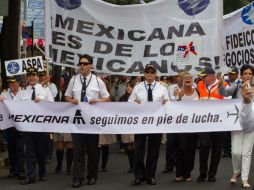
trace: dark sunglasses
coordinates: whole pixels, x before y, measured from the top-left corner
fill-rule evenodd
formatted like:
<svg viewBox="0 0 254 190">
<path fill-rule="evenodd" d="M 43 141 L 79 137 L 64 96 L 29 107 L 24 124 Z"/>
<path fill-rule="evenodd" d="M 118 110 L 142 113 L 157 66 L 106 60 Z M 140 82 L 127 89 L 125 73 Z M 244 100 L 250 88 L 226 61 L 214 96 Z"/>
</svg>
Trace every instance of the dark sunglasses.
<svg viewBox="0 0 254 190">
<path fill-rule="evenodd" d="M 145 73 L 149 73 L 154 74 L 156 72 L 153 70 L 146 70 Z"/>
<path fill-rule="evenodd" d="M 92 63 L 86 62 L 79 62 L 79 66 L 86 66 L 91 64 Z"/>
</svg>

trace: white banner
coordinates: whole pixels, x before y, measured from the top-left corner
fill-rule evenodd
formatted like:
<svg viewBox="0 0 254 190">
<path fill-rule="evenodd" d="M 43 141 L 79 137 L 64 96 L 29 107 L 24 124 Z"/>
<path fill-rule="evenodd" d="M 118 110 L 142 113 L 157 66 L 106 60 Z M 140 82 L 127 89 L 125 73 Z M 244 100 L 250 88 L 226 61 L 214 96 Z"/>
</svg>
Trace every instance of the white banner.
<svg viewBox="0 0 254 190">
<path fill-rule="evenodd" d="M 41 56 L 36 56 L 38 57 L 33 57 L 21 59 L 12 60 L 8 61 L 5 61 L 6 75 L 8 76 L 19 75 L 26 74 L 27 69 L 33 67 L 31 68 L 35 68 L 39 71 L 43 71 L 44 70 L 43 61 Z"/>
<path fill-rule="evenodd" d="M 240 67 L 246 64 L 254 65 L 254 1 L 248 5 L 234 12 L 224 16 L 224 33 L 225 37 L 224 41 L 224 45 L 225 63 L 227 67 L 233 66 Z"/>
<path fill-rule="evenodd" d="M 140 104 L 124 102 L 122 103 L 98 103 L 94 105 L 90 105 L 87 103 L 82 103 L 75 105 L 69 103 L 51 102 L 42 102 L 38 103 L 30 102 L 5 101 L 0 104 L 0 128 L 2 129 L 14 126 L 19 130 L 24 131 L 50 132 L 71 133 L 87 133 L 110 134 L 152 133 L 170 133 L 193 132 L 224 131 L 228 131 L 241 130 L 238 117 L 238 113 L 240 109 L 240 100 L 225 100 L 223 101 L 198 101 L 170 102 L 162 106 L 162 104 L 157 102 Z M 30 109 L 23 109 L 25 107 Z"/>
<path fill-rule="evenodd" d="M 46 5 L 45 13 L 46 17 L 46 51 L 48 55 L 52 60 L 54 64 L 70 67 L 75 66 L 78 62 L 78 54 L 91 54 L 94 58 L 94 70 L 98 72 L 125 75 L 142 75 L 146 64 L 150 63 L 154 64 L 158 68 L 159 74 L 174 75 L 181 69 L 185 69 L 194 74 L 199 73 L 202 66 L 213 66 L 216 70 L 219 69 L 222 47 L 223 1 L 219 0 L 156 0 L 150 3 L 124 6 L 115 5 L 99 0 L 81 0 L 71 1 L 53 0 L 51 1 L 45 1 Z M 189 64 L 174 63 L 174 54 L 175 50 L 182 52 L 183 60 Z M 185 38 L 185 43 L 176 45 L 176 40 Z M 188 62 L 183 59 L 195 60 L 199 63 Z M 192 48 L 187 48 L 190 43 Z M 200 43 L 196 45 L 196 40 Z M 196 56 L 201 59 L 195 59 Z"/>
</svg>

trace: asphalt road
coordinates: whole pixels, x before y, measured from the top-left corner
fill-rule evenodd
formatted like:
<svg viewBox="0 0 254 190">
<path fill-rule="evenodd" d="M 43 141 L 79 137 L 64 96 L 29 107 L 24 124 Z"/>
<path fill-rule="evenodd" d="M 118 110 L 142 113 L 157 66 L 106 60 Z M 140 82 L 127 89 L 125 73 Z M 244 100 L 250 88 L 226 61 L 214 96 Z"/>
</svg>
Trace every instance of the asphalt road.
<svg viewBox="0 0 254 190">
<path fill-rule="evenodd" d="M 233 190 L 242 189 L 240 179 L 237 185 L 233 186 L 229 184 L 229 180 L 232 174 L 232 168 L 231 159 L 227 158 L 222 158 L 220 164 L 217 176 L 217 181 L 213 183 L 209 182 L 199 183 L 195 181 L 198 175 L 198 152 L 197 150 L 195 168 L 192 174 L 194 181 L 192 182 L 185 182 L 177 183 L 173 181 L 175 174 L 173 173 L 166 174 L 162 173 L 165 163 L 165 147 L 166 146 L 162 145 L 158 165 L 156 178 L 157 180 L 157 186 L 150 186 L 144 183 L 138 186 L 132 186 L 130 181 L 134 178 L 133 174 L 127 174 L 128 167 L 128 163 L 127 156 L 123 153 L 119 153 L 117 145 L 112 145 L 110 148 L 110 155 L 108 163 L 108 172 L 100 172 L 98 180 L 96 185 L 90 186 L 84 185 L 79 189 L 94 190 L 109 190 L 120 189 L 127 190 L 131 189 L 148 190 L 150 189 L 167 190 L 226 190 L 228 189 Z M 47 165 L 47 181 L 43 182 L 38 181 L 34 184 L 25 186 L 19 185 L 19 181 L 12 179 L 8 179 L 5 177 L 0 177 L 0 189 L 3 190 L 9 189 L 7 190 L 27 190 L 31 189 L 42 190 L 56 190 L 60 189 L 63 190 L 67 189 L 71 189 L 72 177 L 66 175 L 64 171 L 60 174 L 55 174 L 54 169 L 56 164 L 55 158 L 51 164 Z M 254 168 L 252 164 L 249 181 L 252 184 L 254 184 Z"/>
</svg>

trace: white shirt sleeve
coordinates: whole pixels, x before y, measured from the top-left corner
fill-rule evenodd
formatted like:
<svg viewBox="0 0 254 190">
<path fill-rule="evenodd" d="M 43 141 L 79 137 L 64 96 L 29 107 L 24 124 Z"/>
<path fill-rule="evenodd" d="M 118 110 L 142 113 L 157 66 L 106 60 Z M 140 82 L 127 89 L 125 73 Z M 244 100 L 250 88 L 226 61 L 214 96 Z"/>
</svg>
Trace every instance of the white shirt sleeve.
<svg viewBox="0 0 254 190">
<path fill-rule="evenodd" d="M 106 87 L 104 83 L 101 79 L 97 77 L 97 78 L 99 85 L 99 93 L 101 98 L 108 98 L 110 96 L 108 91 L 107 91 Z"/>
<path fill-rule="evenodd" d="M 128 100 L 128 102 L 134 102 L 137 98 L 137 93 L 136 95 L 137 91 L 137 86 L 139 85 L 135 86 L 134 86 L 133 90 Z"/>
<path fill-rule="evenodd" d="M 246 104 L 243 103 L 242 106 L 242 110 L 240 112 L 240 122 L 241 126 L 244 131 L 254 131 L 254 116 L 252 110 L 252 103 Z"/>
<path fill-rule="evenodd" d="M 55 98 L 58 92 L 56 85 L 53 83 L 52 82 L 49 86 L 49 89 L 53 97 L 54 98 Z"/>
<path fill-rule="evenodd" d="M 68 86 L 64 95 L 66 96 L 73 97 L 74 96 L 73 91 L 73 87 L 74 81 L 76 77 L 75 75 L 74 78 L 73 76 L 69 82 Z"/>
</svg>

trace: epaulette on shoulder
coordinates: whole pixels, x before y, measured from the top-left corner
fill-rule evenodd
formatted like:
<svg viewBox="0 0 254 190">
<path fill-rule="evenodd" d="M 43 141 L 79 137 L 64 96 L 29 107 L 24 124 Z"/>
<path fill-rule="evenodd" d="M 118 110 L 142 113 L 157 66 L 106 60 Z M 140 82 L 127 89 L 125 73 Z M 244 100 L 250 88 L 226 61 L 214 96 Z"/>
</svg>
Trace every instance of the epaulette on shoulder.
<svg viewBox="0 0 254 190">
<path fill-rule="evenodd" d="M 163 86 L 167 88 L 170 86 L 166 83 L 161 81 L 159 83 Z"/>
<path fill-rule="evenodd" d="M 136 82 L 135 85 L 136 87 L 139 83 L 140 85 L 140 82 Z"/>
<path fill-rule="evenodd" d="M 9 90 L 7 89 L 3 89 L 2 92 L 7 92 Z"/>
</svg>

